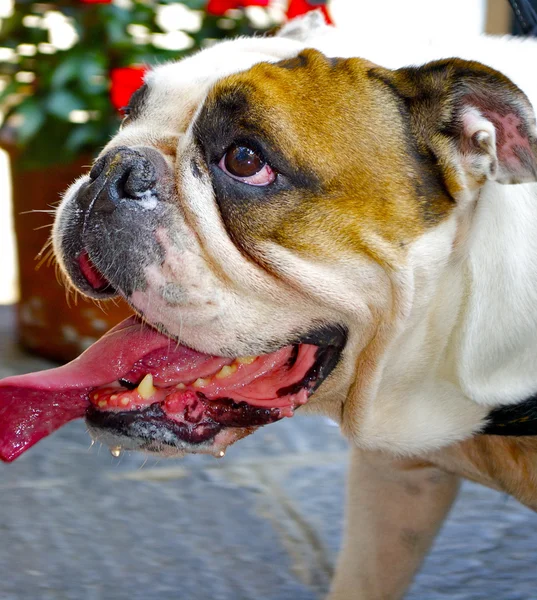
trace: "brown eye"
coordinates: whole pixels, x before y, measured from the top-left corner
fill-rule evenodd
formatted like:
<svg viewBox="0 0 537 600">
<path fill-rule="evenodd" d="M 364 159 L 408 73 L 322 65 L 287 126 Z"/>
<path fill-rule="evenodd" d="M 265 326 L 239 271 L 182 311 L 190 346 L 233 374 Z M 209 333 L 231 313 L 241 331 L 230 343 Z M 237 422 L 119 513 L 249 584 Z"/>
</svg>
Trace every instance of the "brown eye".
<svg viewBox="0 0 537 600">
<path fill-rule="evenodd" d="M 255 151 L 248 147 L 235 145 L 229 149 L 224 158 L 224 164 L 227 171 L 232 175 L 242 178 L 248 178 L 258 173 L 266 164 L 259 155 Z"/>
<path fill-rule="evenodd" d="M 249 147 L 235 144 L 221 157 L 218 167 L 231 178 L 246 184 L 253 186 L 268 186 L 276 180 L 277 175 L 270 165 L 263 160 L 261 156 Z"/>
</svg>

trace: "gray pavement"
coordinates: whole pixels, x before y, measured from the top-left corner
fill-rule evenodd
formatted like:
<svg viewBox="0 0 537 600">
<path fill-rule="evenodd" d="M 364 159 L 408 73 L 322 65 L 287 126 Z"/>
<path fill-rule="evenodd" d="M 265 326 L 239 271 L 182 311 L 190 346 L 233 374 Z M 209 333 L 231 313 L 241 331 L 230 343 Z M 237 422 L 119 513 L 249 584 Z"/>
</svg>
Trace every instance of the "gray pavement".
<svg viewBox="0 0 537 600">
<path fill-rule="evenodd" d="M 297 417 L 270 426 L 231 448 L 223 460 L 193 455 L 181 460 L 158 461 L 130 454 L 115 460 L 104 447 L 91 446 L 83 422 L 73 422 L 10 465 L 0 465 L 0 600 L 313 600 L 322 599 L 328 588 L 341 536 L 347 446 L 336 428 L 319 418 Z M 537 516 L 510 498 L 470 483 L 464 485 L 462 493 L 408 596 L 408 600 L 537 600 Z M 0 308 L 0 376 L 48 367 L 45 361 L 24 355 L 13 342 L 11 308 Z"/>
</svg>

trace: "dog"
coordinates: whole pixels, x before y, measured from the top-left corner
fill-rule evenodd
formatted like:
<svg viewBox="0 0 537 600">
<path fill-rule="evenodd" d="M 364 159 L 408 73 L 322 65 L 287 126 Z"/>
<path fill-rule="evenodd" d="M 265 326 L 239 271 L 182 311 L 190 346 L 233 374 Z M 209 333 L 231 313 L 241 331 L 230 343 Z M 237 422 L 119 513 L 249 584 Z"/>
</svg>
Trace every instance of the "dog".
<svg viewBox="0 0 537 600">
<path fill-rule="evenodd" d="M 532 99 L 537 102 L 537 85 L 527 65 L 537 58 L 537 43 L 486 39 L 459 52 L 426 45 L 414 56 L 403 48 L 387 57 L 385 45 L 347 39 L 314 12 L 283 27 L 277 36 L 226 41 L 184 60 L 155 67 L 131 99 L 121 129 L 100 154 L 91 171 L 69 187 L 57 212 L 53 234 L 56 256 L 71 285 L 90 298 L 103 299 L 122 294 L 140 316 L 117 327 L 74 363 L 46 374 L 10 378 L 0 384 L 0 400 L 24 404 L 29 388 L 39 400 L 34 416 L 60 388 L 64 413 L 41 428 L 17 414 L 31 431 L 19 445 L 0 431 L 0 449 L 8 460 L 64 422 L 85 414 L 92 436 L 112 447 L 174 455 L 192 451 L 222 455 L 229 444 L 297 410 L 324 415 L 337 422 L 352 445 L 345 535 L 329 600 L 397 599 L 403 595 L 456 496 L 461 476 L 504 491 L 537 510 L 537 381 L 537 135 Z"/>
</svg>

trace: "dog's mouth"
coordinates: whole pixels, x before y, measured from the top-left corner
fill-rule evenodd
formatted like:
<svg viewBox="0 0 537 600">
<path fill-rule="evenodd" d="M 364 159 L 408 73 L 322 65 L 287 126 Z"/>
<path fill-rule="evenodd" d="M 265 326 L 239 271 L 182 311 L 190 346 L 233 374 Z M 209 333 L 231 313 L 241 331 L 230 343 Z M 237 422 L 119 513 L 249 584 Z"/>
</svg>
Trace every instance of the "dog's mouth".
<svg viewBox="0 0 537 600">
<path fill-rule="evenodd" d="M 200 353 L 178 343 L 132 317 L 111 330 L 77 359 L 67 365 L 53 370 L 8 378 L 0 382 L 0 458 L 7 461 L 13 460 L 32 445 L 70 420 L 85 416 L 92 436 L 111 447 L 173 455 L 189 452 L 200 452 L 220 455 L 227 446 L 262 426 L 293 415 L 295 409 L 304 404 L 337 364 L 346 340 L 343 328 L 328 326 L 320 328 L 271 353 L 257 356 L 227 358 Z"/>
<path fill-rule="evenodd" d="M 272 353 L 258 356 L 227 358 L 203 354 L 168 340 L 166 346 L 155 349 L 138 359 L 130 370 L 112 383 L 94 389 L 89 393 L 90 405 L 86 412 L 86 420 L 94 437 L 116 447 L 168 454 L 187 452 L 208 452 L 218 455 L 232 442 L 250 433 L 256 428 L 293 415 L 295 409 L 305 403 L 313 392 L 333 369 L 339 357 L 343 340 L 340 328 L 324 328 L 295 343 L 287 345 Z"/>
</svg>

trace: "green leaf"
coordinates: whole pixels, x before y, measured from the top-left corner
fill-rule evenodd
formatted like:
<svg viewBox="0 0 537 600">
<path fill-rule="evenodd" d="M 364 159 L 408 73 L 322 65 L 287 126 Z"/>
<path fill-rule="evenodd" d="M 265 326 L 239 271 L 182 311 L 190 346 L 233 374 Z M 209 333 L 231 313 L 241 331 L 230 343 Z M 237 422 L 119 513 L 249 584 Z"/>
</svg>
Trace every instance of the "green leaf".
<svg viewBox="0 0 537 600">
<path fill-rule="evenodd" d="M 81 58 L 78 75 L 78 82 L 83 93 L 92 94 L 96 94 L 107 93 L 108 87 L 107 73 L 104 64 L 104 60 L 101 56 L 89 54 Z"/>
<path fill-rule="evenodd" d="M 69 115 L 73 110 L 77 110 L 84 109 L 85 107 L 83 100 L 70 91 L 64 90 L 59 90 L 51 92 L 46 104 L 47 110 L 48 113 L 55 116 L 61 120 L 68 121 Z"/>
<path fill-rule="evenodd" d="M 21 104 L 14 113 L 23 117 L 23 120 L 21 124 L 17 129 L 17 142 L 21 144 L 25 144 L 37 133 L 44 121 L 45 115 L 40 103 L 34 98 L 29 98 L 24 101 Z"/>
<path fill-rule="evenodd" d="M 59 65 L 54 72 L 51 79 L 51 84 L 53 88 L 63 87 L 77 76 L 79 69 L 81 57 L 77 55 L 68 55 Z"/>
<path fill-rule="evenodd" d="M 200 9 L 204 9 L 207 3 L 207 0 L 182 0 L 182 4 L 191 9 L 200 10 Z M 163 3 L 166 4 L 174 3 L 176 1 L 174 0 L 164 0 Z"/>
<path fill-rule="evenodd" d="M 16 81 L 10 81 L 10 82 L 0 93 L 0 103 L 4 101 L 8 96 L 18 91 L 19 85 Z"/>
<path fill-rule="evenodd" d="M 68 137 L 65 143 L 65 148 L 71 152 L 75 153 L 85 146 L 92 144 L 95 145 L 100 142 L 100 132 L 98 126 L 93 123 L 88 123 L 86 124 L 78 125 Z"/>
<path fill-rule="evenodd" d="M 116 45 L 126 41 L 130 41 L 128 36 L 126 33 L 124 25 L 121 22 L 109 20 L 106 23 L 106 27 L 107 33 L 109 40 L 112 45 Z"/>
</svg>

